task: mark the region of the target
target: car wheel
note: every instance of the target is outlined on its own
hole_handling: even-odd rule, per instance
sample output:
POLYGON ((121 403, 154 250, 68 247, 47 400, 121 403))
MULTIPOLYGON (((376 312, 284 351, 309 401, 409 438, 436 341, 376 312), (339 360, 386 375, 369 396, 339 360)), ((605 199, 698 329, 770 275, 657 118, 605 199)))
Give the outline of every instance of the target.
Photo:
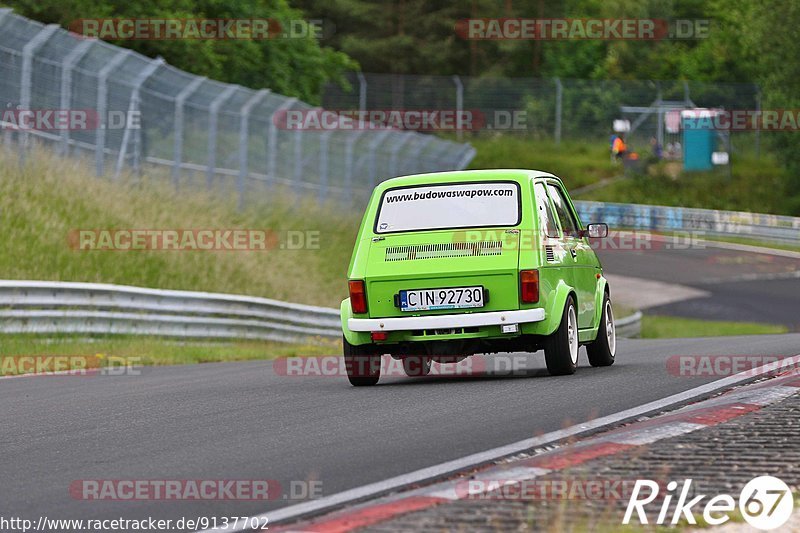
POLYGON ((603 301, 603 310, 596 340, 587 345, 587 352, 589 361, 591 365, 596 367, 612 365, 615 361, 616 341, 616 330, 612 306, 607 293, 603 301))
POLYGON ((356 386, 370 386, 375 385, 379 381, 381 369, 381 356, 372 353, 372 345, 351 345, 343 336, 343 353, 346 371, 351 385, 356 386))
POLYGON ((432 358, 425 356, 407 356, 403 358, 403 366, 405 374, 410 377, 416 377, 427 376, 431 370, 432 358))
POLYGON ((569 296, 566 303, 559 328, 546 339, 545 346, 545 358, 547 369, 551 375, 567 375, 575 373, 577 366, 579 344, 577 316, 573 297, 569 296))

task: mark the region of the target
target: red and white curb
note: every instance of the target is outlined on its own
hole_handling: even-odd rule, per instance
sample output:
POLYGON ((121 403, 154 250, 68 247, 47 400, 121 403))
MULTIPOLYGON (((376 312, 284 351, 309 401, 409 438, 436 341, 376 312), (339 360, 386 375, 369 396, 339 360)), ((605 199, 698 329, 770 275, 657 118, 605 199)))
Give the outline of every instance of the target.
POLYGON ((674 437, 720 424, 786 398, 800 391, 800 375, 793 372, 766 381, 744 386, 721 395, 648 420, 638 422, 531 457, 483 469, 469 477, 470 481, 478 481, 472 486, 487 487, 487 490, 467 491, 464 487, 464 479, 450 480, 386 497, 323 517, 272 530, 334 533, 345 532, 379 523, 397 516, 421 510, 450 501, 476 498, 480 494, 498 488, 495 480, 503 480, 503 485, 519 483, 572 467, 594 459, 615 454, 664 439, 674 437), (481 485, 482 480, 490 482, 481 485))

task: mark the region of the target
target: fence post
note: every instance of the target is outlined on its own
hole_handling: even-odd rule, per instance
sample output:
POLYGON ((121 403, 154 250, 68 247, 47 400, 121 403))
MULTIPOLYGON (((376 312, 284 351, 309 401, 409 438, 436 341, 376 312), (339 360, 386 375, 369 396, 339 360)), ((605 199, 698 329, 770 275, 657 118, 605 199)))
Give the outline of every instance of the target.
MULTIPOLYGON (((11 129, 3 127, 3 141, 6 149, 10 154, 11 140, 11 129)), ((13 11, 11 8, 0 8, 0 22, 13 11)))
POLYGON ((392 131, 390 128, 376 133, 369 146, 370 159, 369 164, 369 180, 373 187, 378 183, 377 158, 378 148, 380 145, 392 131))
POLYGON ((121 50, 98 72, 97 103, 96 107, 97 117, 96 144, 95 149, 96 176, 104 176, 105 160, 105 148, 106 132, 107 110, 107 95, 108 91, 107 82, 109 76, 132 52, 129 50, 121 50))
POLYGON ((462 122, 463 102, 463 84, 458 75, 454 75, 452 78, 456 87, 456 104, 457 116, 456 120, 457 138, 460 142, 463 138, 462 122))
POLYGON ((318 195, 318 203, 323 204, 327 196, 329 183, 328 152, 330 136, 335 132, 331 129, 327 129, 320 134, 320 158, 319 163, 320 183, 320 187, 318 195))
MULTIPOLYGON (((59 27, 57 24, 51 24, 46 26, 41 30, 29 41, 23 46, 22 53, 22 61, 20 91, 20 110, 29 112, 31 104, 31 98, 34 55, 39 48, 46 43, 59 27)), ((20 157, 24 158, 24 147, 28 147, 29 133, 24 129, 22 129, 22 142, 23 150, 20 151, 20 157)))
POLYGON ((277 134, 278 136, 277 126, 275 123, 278 114, 286 111, 292 107, 297 100, 298 99, 293 97, 286 100, 274 111, 270 120, 268 139, 268 165, 267 172, 270 179, 274 181, 277 177, 277 134))
POLYGON ((556 145, 559 145, 561 141, 562 129, 562 111, 563 87, 560 78, 555 78, 556 92, 555 126, 554 137, 556 145))
POLYGON ((181 90, 175 98, 174 127, 173 165, 171 169, 172 179, 176 190, 178 190, 181 170, 183 151, 184 113, 184 106, 186 101, 199 87, 208 78, 204 77, 196 77, 192 81, 181 90))
POLYGON ((263 89, 254 93, 241 108, 240 113, 239 154, 239 173, 237 182, 238 196, 238 207, 241 211, 244 203, 244 191, 245 179, 248 174, 249 122, 250 115, 253 108, 256 105, 270 92, 268 89, 263 89))
POLYGON ((209 126, 208 149, 208 157, 206 173, 206 181, 207 189, 211 190, 216 169, 216 159, 219 109, 233 94, 238 87, 235 85, 229 85, 218 95, 213 99, 209 107, 209 126))
POLYGON ((406 133, 402 135, 401 140, 393 145, 391 150, 389 170, 390 174, 389 178, 390 177, 396 177, 400 175, 397 168, 398 159, 400 150, 413 138, 413 133, 406 133))
POLYGON ((657 100, 658 104, 657 117, 657 142, 660 146, 664 146, 664 118, 663 95, 660 81, 656 81, 657 89, 657 100))
MULTIPOLYGON (((71 108, 72 92, 72 72, 77 64, 89 51, 91 47, 96 41, 92 39, 90 40, 83 40, 64 57, 61 67, 62 71, 61 80, 60 107, 62 110, 71 108)), ((62 128, 61 133, 61 146, 60 151, 61 155, 67 155, 69 148, 70 132, 70 128, 62 128)))
MULTIPOLYGON (((140 93, 141 88, 148 78, 156 72, 158 68, 164 64, 164 59, 159 57, 144 68, 133 82, 133 88, 131 93, 128 114, 126 117, 125 129, 121 146, 119 152, 114 175, 114 180, 118 179, 127 153, 127 147, 130 137, 130 131, 129 124, 132 112, 139 109, 140 93)), ((138 154, 134 154, 134 168, 137 173, 139 169, 138 154)), ((140 135, 141 131, 136 134, 140 135)))
POLYGON ((363 118, 366 109, 367 99, 367 87, 368 87, 366 79, 362 72, 358 71, 356 74, 359 82, 359 110, 363 118))
POLYGON ((293 139, 294 148, 293 153, 294 160, 293 177, 293 187, 299 198, 300 195, 300 186, 299 184, 302 178, 302 154, 303 150, 302 141, 303 130, 299 128, 294 132, 293 139))

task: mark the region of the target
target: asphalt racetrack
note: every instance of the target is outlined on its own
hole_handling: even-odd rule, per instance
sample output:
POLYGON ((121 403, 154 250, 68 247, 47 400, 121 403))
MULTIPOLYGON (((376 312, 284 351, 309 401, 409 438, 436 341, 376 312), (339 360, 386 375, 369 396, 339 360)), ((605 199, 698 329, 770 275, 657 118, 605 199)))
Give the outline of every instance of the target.
MULTIPOLYGON (((647 308, 645 313, 713 320, 756 322, 786 325, 790 331, 800 331, 800 254, 794 257, 722 248, 711 245, 669 249, 656 243, 649 249, 598 249, 597 253, 607 273, 618 276, 628 276, 689 287, 705 294, 700 296, 647 308)), ((615 287, 611 284, 613 300, 615 287)))
POLYGON ((526 357, 523 371, 512 377, 484 377, 384 378, 375 388, 351 388, 343 376, 288 376, 275 374, 272 361, 143 368, 138 376, 40 376, 0 380, 0 401, 6 411, 3 416, 0 515, 28 518, 166 518, 253 515, 293 503, 281 497, 271 501, 87 501, 70 495, 69 486, 77 480, 277 479, 287 497, 291 480, 319 480, 324 496, 512 442, 656 400, 719 378, 715 377, 681 377, 666 369, 670 356, 710 354, 799 354, 800 334, 671 340, 620 340, 616 365, 600 369, 588 367, 583 349, 577 374, 564 377, 548 377, 540 352, 526 357))
MULTIPOLYGON (((0 401, 5 409, 0 440, 2 449, 0 515, 27 518, 148 518, 168 519, 254 515, 299 502, 292 498, 292 482, 314 481, 325 496, 538 435, 657 400, 717 379, 721 376, 682 377, 669 370, 668 362, 678 355, 794 355, 800 353, 800 333, 786 335, 662 340, 619 340, 616 365, 608 368, 590 368, 582 349, 579 371, 573 376, 548 377, 541 352, 515 359, 524 363, 516 374, 420 378, 384 377, 376 388, 351 388, 344 376, 288 376, 276 371, 271 361, 142 368, 138 376, 42 376, 0 380, 0 401), (266 501, 84 500, 69 491, 80 480, 210 480, 275 480, 280 486, 277 499, 266 501)), ((645 312, 721 320, 743 320, 784 324, 800 332, 800 261, 791 257, 710 247, 684 249, 598 250, 607 274, 684 286, 692 297, 648 308, 645 312)), ((476 356, 476 362, 492 368, 492 356, 476 356)), ((612 295, 627 288, 612 285, 612 295)))

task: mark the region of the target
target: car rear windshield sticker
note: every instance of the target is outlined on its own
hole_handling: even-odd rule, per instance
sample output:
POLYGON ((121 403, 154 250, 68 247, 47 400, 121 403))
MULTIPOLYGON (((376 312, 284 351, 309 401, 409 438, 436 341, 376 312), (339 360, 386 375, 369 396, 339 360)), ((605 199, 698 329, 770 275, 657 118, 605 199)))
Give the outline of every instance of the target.
POLYGON ((519 188, 518 184, 511 182, 483 182, 478 183, 409 187, 389 190, 384 193, 376 220, 375 233, 389 233, 479 227, 516 226, 519 222, 520 215, 519 188))

